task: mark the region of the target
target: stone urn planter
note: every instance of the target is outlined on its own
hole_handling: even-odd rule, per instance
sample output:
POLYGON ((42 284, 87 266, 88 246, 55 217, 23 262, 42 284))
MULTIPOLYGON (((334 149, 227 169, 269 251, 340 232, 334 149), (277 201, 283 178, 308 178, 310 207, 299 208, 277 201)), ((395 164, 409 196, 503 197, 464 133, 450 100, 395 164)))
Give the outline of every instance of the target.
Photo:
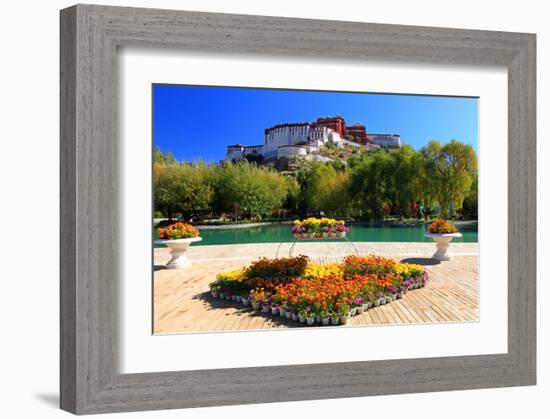
POLYGON ((192 264, 185 254, 191 244, 191 243, 200 241, 203 239, 200 237, 195 237, 191 238, 186 238, 171 240, 155 240, 155 243, 161 244, 165 244, 171 251, 171 258, 166 267, 168 269, 179 269, 191 266, 192 264))
POLYGON ((347 233, 345 232, 337 232, 333 233, 313 233, 293 234, 293 235, 296 240, 318 239, 342 238, 345 238, 347 233))
POLYGON ((436 243, 436 251, 432 257, 433 259, 441 261, 447 261, 452 259, 451 255, 448 251, 449 245, 453 238, 457 238, 462 237, 461 233, 440 234, 432 233, 426 233, 424 236, 428 238, 432 238, 436 243))

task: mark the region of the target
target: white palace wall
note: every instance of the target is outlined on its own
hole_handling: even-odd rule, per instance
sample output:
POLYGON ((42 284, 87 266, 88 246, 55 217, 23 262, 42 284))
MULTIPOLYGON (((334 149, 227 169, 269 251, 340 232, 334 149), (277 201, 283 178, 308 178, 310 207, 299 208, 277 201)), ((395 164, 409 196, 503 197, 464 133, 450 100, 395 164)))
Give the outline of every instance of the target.
POLYGON ((269 131, 265 136, 265 143, 264 148, 265 152, 276 150, 280 145, 292 145, 302 141, 307 143, 311 127, 308 125, 298 125, 296 126, 288 126, 275 128, 269 131))

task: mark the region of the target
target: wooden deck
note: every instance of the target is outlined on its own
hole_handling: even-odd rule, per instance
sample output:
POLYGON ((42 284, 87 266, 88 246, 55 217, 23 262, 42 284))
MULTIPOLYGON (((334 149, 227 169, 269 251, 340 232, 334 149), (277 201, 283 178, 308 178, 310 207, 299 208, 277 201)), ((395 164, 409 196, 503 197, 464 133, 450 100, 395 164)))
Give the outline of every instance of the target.
MULTIPOLYGON (((236 303, 211 299, 208 286, 219 272, 246 266, 255 256, 250 255, 252 248, 227 246, 196 246, 191 253, 192 267, 180 270, 166 270, 161 268, 168 255, 165 249, 155 249, 155 256, 154 293, 154 329, 156 334, 171 333, 229 331, 297 327, 304 327, 299 323, 246 309, 236 303)), ((365 313, 351 318, 346 327, 362 325, 407 324, 478 321, 478 267, 477 244, 456 244, 452 249, 456 255, 453 260, 435 265, 429 257, 434 245, 424 244, 398 244, 375 243, 376 253, 391 256, 401 261, 426 265, 431 279, 425 288, 410 291, 400 300, 369 310, 365 313)), ((318 252, 316 259, 325 262, 335 261, 340 257, 318 252)))

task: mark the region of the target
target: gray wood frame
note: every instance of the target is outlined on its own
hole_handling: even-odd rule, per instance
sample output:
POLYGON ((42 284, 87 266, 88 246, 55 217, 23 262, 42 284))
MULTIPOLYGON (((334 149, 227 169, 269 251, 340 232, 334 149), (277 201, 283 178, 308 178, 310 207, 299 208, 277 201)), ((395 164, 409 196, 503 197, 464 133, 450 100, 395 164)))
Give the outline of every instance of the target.
POLYGON ((78 5, 61 11, 61 396, 61 408, 77 414, 289 401, 419 392, 529 385, 536 384, 536 309, 535 304, 536 268, 536 148, 536 36, 531 34, 360 23, 85 5, 78 5), (163 47, 252 54, 301 55, 331 59, 345 58, 362 59, 371 58, 457 64, 504 65, 508 67, 509 227, 508 274, 508 353, 490 355, 230 369, 118 375, 116 365, 117 343, 116 317, 117 311, 117 199, 116 46, 163 47))

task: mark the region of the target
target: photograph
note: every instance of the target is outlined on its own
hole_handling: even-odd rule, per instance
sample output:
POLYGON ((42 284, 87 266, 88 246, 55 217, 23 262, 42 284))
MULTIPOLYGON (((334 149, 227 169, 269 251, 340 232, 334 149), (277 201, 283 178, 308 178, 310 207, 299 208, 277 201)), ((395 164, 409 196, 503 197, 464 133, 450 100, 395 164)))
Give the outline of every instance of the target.
POLYGON ((550 117, 550 28, 544 2, 529 0, 518 3, 495 1, 445 4, 436 0, 377 2, 162 0, 105 0, 98 4, 35 0, 3 3, 3 125, 2 170, 4 235, 3 272, 2 418, 63 419, 73 416, 124 419, 354 419, 358 416, 415 419, 516 419, 548 410, 549 378, 550 304, 545 304, 545 279, 550 275, 549 212, 550 156, 550 117))
POLYGON ((152 162, 153 334, 249 331, 306 327, 340 327, 426 324, 479 321, 478 214, 478 97, 277 89, 270 88, 152 84, 152 162))

